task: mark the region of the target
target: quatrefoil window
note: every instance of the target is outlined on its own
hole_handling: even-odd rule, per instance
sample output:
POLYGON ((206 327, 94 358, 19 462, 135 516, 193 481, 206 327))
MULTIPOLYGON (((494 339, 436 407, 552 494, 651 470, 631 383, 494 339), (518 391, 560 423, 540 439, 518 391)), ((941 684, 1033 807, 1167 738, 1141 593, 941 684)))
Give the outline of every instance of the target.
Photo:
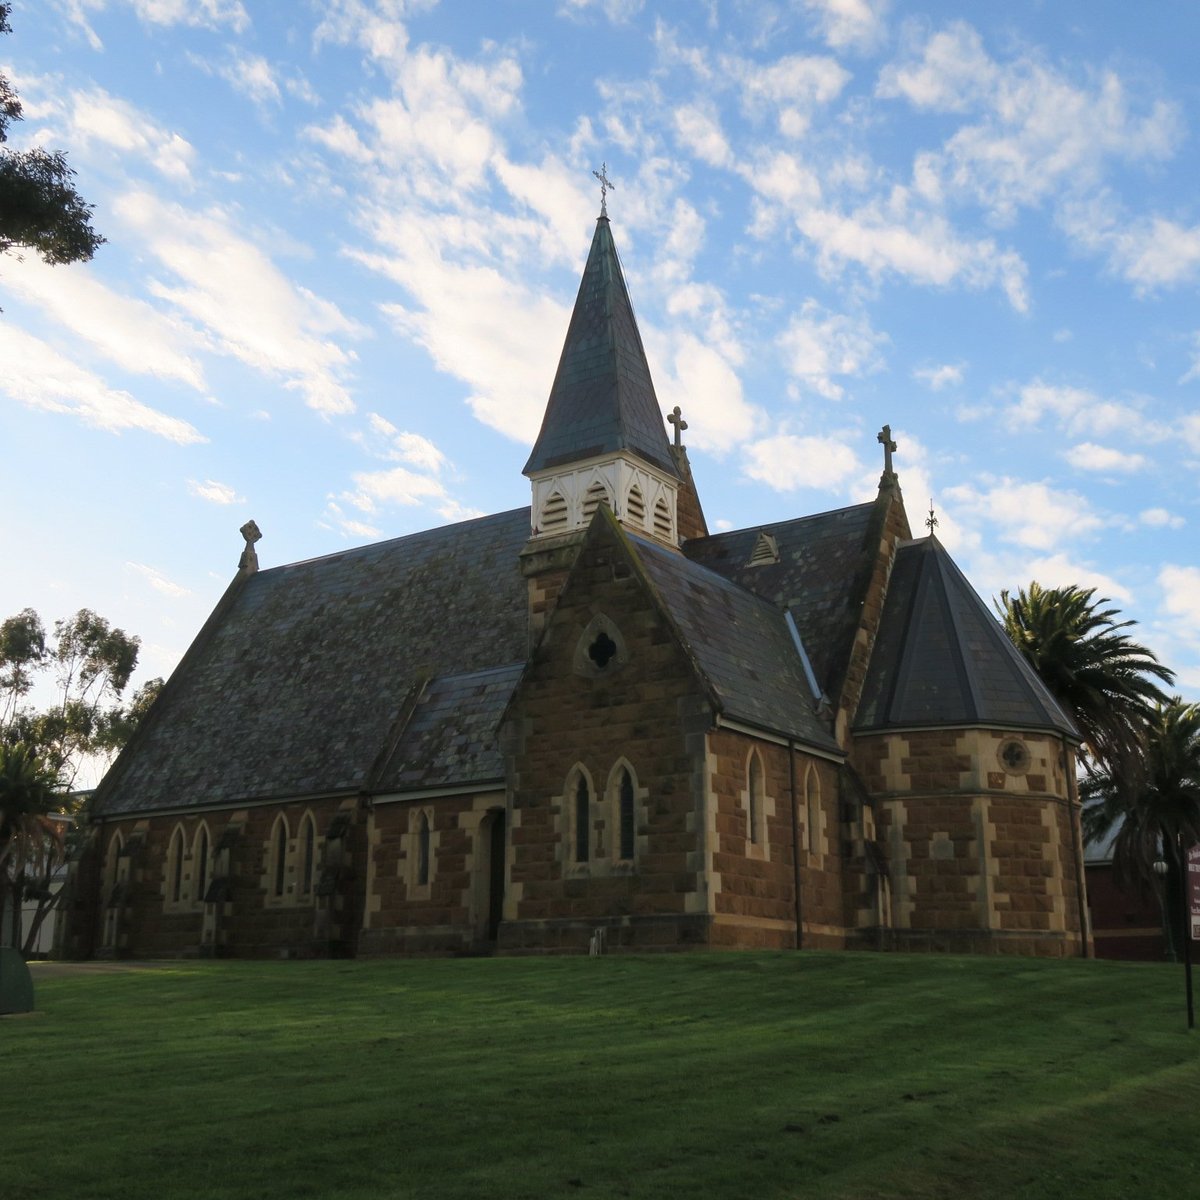
POLYGON ((628 658, 628 652, 622 635, 616 624, 603 614, 596 614, 582 632, 576 644, 573 664, 575 672, 586 677, 597 678, 610 675, 624 665, 628 658))
POLYGON ((587 651, 589 659, 600 669, 606 668, 617 652, 617 645, 608 635, 605 631, 601 630, 595 639, 589 646, 587 651))
POLYGON ((1011 739, 1003 742, 999 750, 999 758, 1006 771, 1010 773, 1022 773, 1028 770, 1031 759, 1030 752, 1023 742, 1015 739, 1011 739))

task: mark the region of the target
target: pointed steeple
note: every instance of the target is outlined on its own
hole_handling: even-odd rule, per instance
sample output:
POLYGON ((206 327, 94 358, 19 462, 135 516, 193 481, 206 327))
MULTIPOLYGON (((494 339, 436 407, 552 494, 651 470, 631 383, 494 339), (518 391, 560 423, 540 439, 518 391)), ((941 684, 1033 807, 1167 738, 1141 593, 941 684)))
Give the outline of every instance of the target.
POLYGON ((609 454, 626 452, 676 479, 679 475, 666 434, 644 350, 607 217, 602 215, 598 220, 541 429, 523 473, 529 476, 609 454))

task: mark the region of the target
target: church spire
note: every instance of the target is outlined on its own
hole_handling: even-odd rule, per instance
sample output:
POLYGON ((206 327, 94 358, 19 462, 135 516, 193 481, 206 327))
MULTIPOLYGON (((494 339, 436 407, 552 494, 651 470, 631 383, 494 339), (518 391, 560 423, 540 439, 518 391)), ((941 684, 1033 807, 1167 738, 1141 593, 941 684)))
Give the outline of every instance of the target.
POLYGON ((626 452, 676 479, 678 475, 607 216, 599 216, 541 429, 523 473, 528 476, 606 455, 626 452))

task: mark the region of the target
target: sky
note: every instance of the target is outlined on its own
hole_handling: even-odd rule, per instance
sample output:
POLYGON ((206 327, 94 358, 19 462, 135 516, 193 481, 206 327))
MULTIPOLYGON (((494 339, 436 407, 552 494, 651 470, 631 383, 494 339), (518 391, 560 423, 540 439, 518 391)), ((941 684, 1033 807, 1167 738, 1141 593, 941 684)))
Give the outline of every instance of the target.
POLYGON ((1200 7, 1190 0, 1007 0, 1003 5, 873 0, 490 0, 16 0, 0 58, 26 109, 9 142, 65 151, 105 243, 91 263, 49 268, 34 257, 0 257, 0 619, 31 605, 50 623, 86 605, 143 640, 138 681, 171 671, 236 571, 245 520, 257 520, 264 568, 529 503, 522 467, 540 422, 601 201, 593 171, 607 164, 609 212, 663 411, 682 406, 695 478, 712 529, 754 527, 871 499, 884 461, 875 434, 890 423, 897 470, 916 534, 932 500, 940 537, 985 599, 1028 584, 1095 586, 1178 675, 1181 694, 1200 700, 1200 152, 1200 7))

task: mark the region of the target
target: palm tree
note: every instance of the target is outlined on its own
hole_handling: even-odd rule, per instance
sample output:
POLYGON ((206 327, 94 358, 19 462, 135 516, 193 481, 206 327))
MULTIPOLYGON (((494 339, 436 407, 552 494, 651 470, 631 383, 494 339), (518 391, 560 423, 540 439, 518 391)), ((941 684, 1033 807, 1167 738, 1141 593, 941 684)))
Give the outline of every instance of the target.
POLYGON ((1074 719, 1082 737, 1081 759, 1089 775, 1098 771, 1113 778, 1136 777, 1140 765, 1143 735, 1158 706, 1168 699, 1155 680, 1170 685, 1175 675, 1147 648, 1121 632, 1137 622, 1117 619, 1120 615, 1107 598, 1095 599, 1095 588, 1044 588, 1036 581, 1013 597, 1006 589, 996 607, 1008 635, 1056 699, 1074 719))
MULTIPOLYGON (((1127 782, 1101 770, 1085 781, 1080 793, 1084 803, 1083 826, 1088 841, 1100 840, 1117 830, 1113 843, 1114 879, 1119 887, 1134 886, 1145 895, 1153 883, 1152 863, 1161 857, 1167 864, 1166 910, 1174 915, 1183 911, 1180 891, 1184 880, 1181 850, 1200 842, 1200 704, 1185 704, 1177 697, 1157 707, 1152 716, 1145 741, 1144 768, 1138 785, 1132 789, 1127 782)), ((1166 921, 1172 949, 1179 944, 1178 920, 1166 921)))
MULTIPOLYGON (((14 913, 10 914, 11 928, 15 932, 22 891, 17 884, 33 845, 49 836, 59 837, 58 825, 48 820, 48 814, 57 810, 60 802, 58 774, 44 762, 36 748, 24 742, 0 742, 0 910, 4 909, 5 894, 11 890, 14 913)), ((0 945, 4 944, 5 931, 0 928, 0 945)))

